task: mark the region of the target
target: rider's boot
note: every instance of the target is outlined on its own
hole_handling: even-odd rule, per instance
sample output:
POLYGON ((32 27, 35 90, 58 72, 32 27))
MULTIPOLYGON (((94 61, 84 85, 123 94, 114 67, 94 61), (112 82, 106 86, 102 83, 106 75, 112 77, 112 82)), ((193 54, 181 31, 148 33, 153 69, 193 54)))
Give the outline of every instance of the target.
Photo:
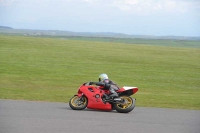
POLYGON ((118 97, 118 95, 115 91, 114 88, 110 87, 109 90, 111 94, 109 95, 109 99, 113 99, 114 97, 118 97))
POLYGON ((115 93, 111 93, 108 97, 108 99, 112 99, 119 96, 118 95, 115 91, 115 93))

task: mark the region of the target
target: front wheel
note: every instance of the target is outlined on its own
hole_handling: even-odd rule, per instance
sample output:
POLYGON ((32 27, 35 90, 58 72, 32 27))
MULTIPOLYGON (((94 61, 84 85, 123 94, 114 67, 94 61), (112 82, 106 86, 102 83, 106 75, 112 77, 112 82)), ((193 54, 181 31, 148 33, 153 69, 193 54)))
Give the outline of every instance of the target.
POLYGON ((127 113, 133 110, 135 106, 135 99, 134 99, 129 96, 121 96, 120 98, 124 101, 121 103, 116 103, 114 104, 114 108, 115 108, 117 112, 123 113, 127 113))
POLYGON ((72 97, 69 102, 69 105, 72 109, 77 110, 82 110, 86 108, 88 103, 88 101, 86 97, 85 96, 79 97, 76 95, 72 97))

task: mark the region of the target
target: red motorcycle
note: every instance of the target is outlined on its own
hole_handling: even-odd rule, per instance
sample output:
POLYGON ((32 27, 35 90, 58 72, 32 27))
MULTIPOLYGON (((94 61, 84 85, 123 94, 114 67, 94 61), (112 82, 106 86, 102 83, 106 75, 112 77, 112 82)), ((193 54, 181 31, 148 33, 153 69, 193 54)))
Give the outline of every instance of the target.
POLYGON ((75 110, 82 110, 86 108, 86 107, 90 109, 106 110, 109 111, 115 110, 118 112, 123 113, 127 113, 133 110, 135 106, 135 101, 136 99, 131 97, 131 95, 135 94, 138 90, 138 88, 136 87, 123 87, 120 89, 115 92, 117 92, 119 97, 115 98, 107 99, 107 98, 109 94, 109 90, 104 90, 103 88, 105 87, 101 86, 96 86, 90 85, 90 82, 82 84, 79 88, 78 92, 79 93, 75 95, 70 99, 69 104, 70 107, 75 110))

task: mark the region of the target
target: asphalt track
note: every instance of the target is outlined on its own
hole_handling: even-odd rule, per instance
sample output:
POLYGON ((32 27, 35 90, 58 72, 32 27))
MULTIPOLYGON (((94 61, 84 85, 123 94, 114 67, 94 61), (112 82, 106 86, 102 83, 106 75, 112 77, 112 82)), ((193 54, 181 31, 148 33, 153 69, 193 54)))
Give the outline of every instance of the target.
POLYGON ((87 109, 79 111, 75 111, 70 108, 67 103, 36 102, 30 101, 4 100, 0 100, 0 133, 200 133, 200 110, 188 110, 170 109, 152 108, 136 107, 132 112, 125 114, 114 111, 108 112, 104 111, 100 111, 87 109))

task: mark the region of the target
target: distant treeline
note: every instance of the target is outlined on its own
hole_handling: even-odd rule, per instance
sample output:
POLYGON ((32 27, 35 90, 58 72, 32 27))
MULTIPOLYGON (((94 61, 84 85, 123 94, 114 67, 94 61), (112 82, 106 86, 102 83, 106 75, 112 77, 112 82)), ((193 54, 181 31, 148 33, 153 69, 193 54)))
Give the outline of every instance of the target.
POLYGON ((14 29, 10 27, 4 26, 0 26, 0 34, 20 35, 31 36, 45 36, 58 37, 62 36, 67 37, 87 37, 110 38, 130 39, 151 39, 174 40, 200 40, 200 36, 163 36, 139 35, 131 35, 119 33, 107 32, 75 32, 69 31, 51 30, 42 30, 24 29, 14 29))
POLYGON ((0 26, 0 29, 13 29, 13 28, 5 26, 0 26))

